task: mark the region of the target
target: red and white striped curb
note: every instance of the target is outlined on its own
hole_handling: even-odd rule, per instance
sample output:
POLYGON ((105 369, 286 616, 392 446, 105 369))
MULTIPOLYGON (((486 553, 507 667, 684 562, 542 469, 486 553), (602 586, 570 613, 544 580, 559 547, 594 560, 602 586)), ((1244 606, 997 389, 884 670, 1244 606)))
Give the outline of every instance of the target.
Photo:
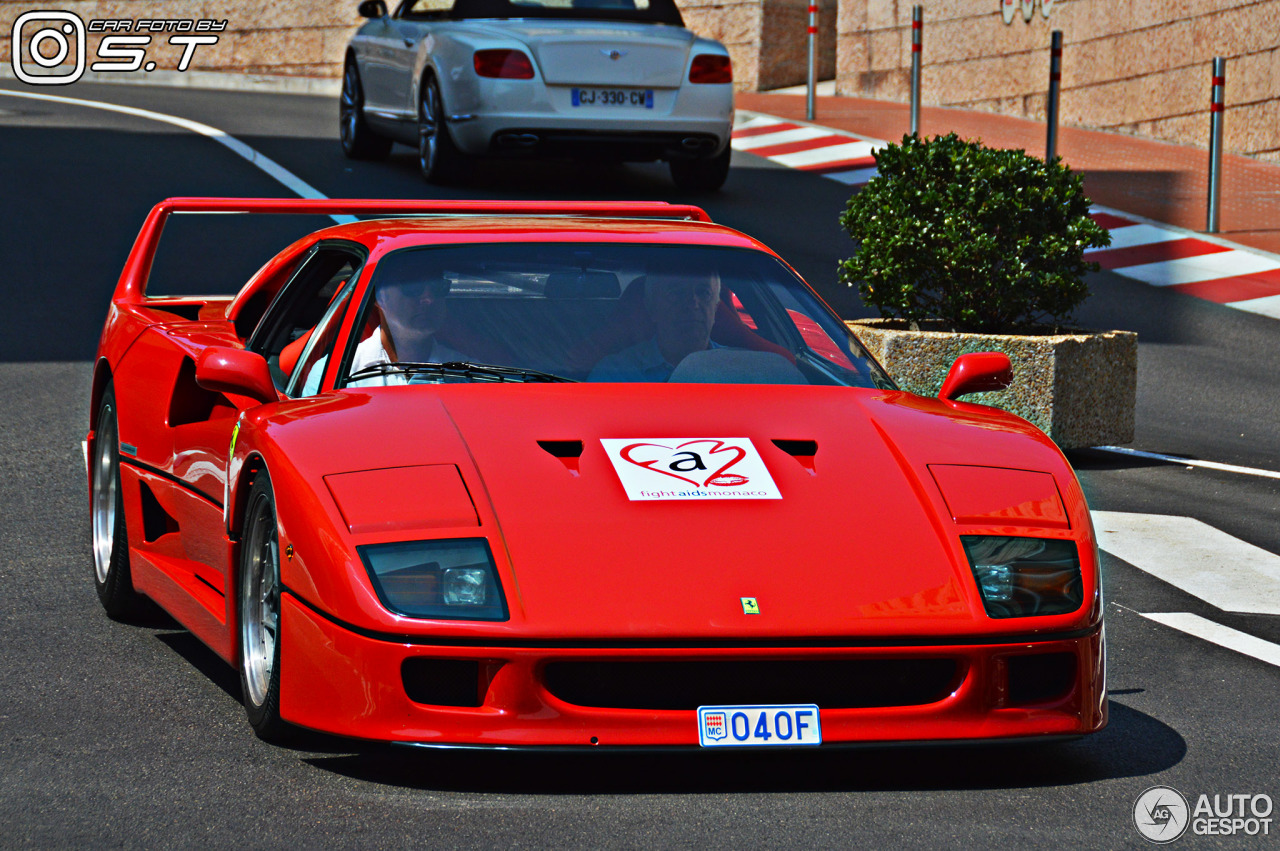
POLYGON ((1141 219, 1135 216, 1095 205, 1090 211, 1094 219, 1111 232, 1112 243, 1109 248, 1086 251, 1086 258, 1117 274, 1242 310, 1280 319, 1280 256, 1241 247, 1228 241, 1141 219))
MULTIPOLYGON (((1280 257, 1096 205, 1090 215, 1111 232, 1112 246, 1086 252, 1087 258, 1120 275, 1246 311, 1280 319, 1280 257)), ((873 151, 888 142, 842 131, 757 113, 740 112, 732 136, 732 149, 760 156, 779 164, 818 174, 857 189, 876 175, 873 151)))
POLYGON ((813 125, 797 123, 762 114, 740 113, 732 135, 732 148, 766 158, 778 164, 819 174, 849 185, 863 185, 875 174, 874 149, 886 145, 885 141, 813 125))

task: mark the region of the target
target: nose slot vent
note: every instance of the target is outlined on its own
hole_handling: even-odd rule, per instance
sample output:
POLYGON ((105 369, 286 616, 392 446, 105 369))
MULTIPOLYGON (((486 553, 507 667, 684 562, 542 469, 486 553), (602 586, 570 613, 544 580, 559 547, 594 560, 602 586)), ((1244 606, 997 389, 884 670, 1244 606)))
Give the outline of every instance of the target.
POLYGON ((816 475, 815 458, 818 447, 816 441, 810 440, 772 439, 772 441, 776 447, 795 458, 811 475, 816 475))
POLYGON ((579 440, 537 440, 538 445, 545 451, 560 460, 571 474, 575 476, 579 475, 579 459, 583 450, 583 442, 579 440))

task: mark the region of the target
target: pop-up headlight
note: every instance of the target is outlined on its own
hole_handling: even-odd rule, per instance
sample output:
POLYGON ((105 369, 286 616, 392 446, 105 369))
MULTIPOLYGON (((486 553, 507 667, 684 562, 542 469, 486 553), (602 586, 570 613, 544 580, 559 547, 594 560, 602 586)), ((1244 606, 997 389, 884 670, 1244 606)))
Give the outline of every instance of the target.
POLYGON ((362 546, 358 550, 381 601, 391 611, 415 618, 481 620, 507 620, 508 614, 493 560, 486 539, 445 539, 362 546))
POLYGON ((1019 537, 963 535, 961 539, 988 616, 998 618, 1052 615, 1073 612, 1083 603, 1083 587, 1077 546, 1075 541, 1019 537))

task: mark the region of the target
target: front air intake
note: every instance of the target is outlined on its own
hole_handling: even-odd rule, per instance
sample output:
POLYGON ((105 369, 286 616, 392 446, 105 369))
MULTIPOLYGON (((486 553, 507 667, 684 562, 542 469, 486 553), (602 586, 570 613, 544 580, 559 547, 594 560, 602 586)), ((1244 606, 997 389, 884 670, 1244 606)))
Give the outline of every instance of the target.
POLYGON ((547 690, 560 700, 577 706, 667 710, 691 710, 704 705, 749 704, 815 704, 824 709, 923 705, 941 700, 959 685, 960 667, 955 659, 944 658, 785 661, 593 662, 550 662, 545 667, 543 677, 547 690))
POLYGON ((407 695, 414 703, 442 706, 477 707, 482 704, 480 684, 480 662, 471 660, 454 660, 423 658, 409 658, 402 663, 402 680, 407 695))

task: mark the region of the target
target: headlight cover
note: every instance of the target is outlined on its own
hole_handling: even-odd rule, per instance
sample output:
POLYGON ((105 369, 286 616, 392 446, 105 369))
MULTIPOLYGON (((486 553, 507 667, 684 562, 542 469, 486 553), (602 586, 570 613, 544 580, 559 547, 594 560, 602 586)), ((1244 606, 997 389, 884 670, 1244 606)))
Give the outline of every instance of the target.
POLYGON ((470 539, 442 539, 361 546, 357 549, 381 602, 392 612, 416 618, 503 621, 508 619, 508 613, 492 556, 486 538, 470 539))
POLYGON ((1083 586, 1077 545, 1074 541, 1023 537, 962 535, 961 539, 988 616, 995 618, 1021 617, 1066 614, 1079 609, 1083 602, 1083 586))

